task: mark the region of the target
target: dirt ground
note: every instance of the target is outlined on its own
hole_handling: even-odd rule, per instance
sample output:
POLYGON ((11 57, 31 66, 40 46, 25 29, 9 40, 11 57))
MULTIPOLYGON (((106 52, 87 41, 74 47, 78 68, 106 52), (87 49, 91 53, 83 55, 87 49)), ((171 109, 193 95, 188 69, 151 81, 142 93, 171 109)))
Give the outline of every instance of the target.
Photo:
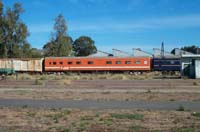
MULTIPOLYGON (((38 131, 47 132, 200 132, 200 113, 195 114, 189 111, 185 111, 184 108, 180 108, 179 111, 163 111, 141 110, 96 110, 63 109, 43 109, 29 108, 26 106, 21 107, 0 107, 0 132, 40 132, 38 131)), ((115 76, 109 79, 105 78, 108 76, 100 76, 97 80, 89 77, 82 77, 78 79, 71 79, 58 76, 51 78, 54 78, 49 80, 47 76, 43 77, 37 76, 36 78, 24 77, 18 80, 10 79, 0 81, 0 99, 42 99, 46 100, 51 99, 89 100, 123 100, 130 101, 134 100, 151 101, 200 101, 200 80, 187 80, 177 79, 173 80, 163 79, 145 79, 141 78, 138 80, 132 80, 129 78, 122 76, 115 76)))
POLYGON ((200 129, 200 117, 194 115, 194 113, 187 111, 157 111, 131 110, 90 110, 66 109, 36 109, 23 107, 21 108, 0 108, 0 131, 5 132, 36 132, 40 131, 47 132, 198 132, 200 129))

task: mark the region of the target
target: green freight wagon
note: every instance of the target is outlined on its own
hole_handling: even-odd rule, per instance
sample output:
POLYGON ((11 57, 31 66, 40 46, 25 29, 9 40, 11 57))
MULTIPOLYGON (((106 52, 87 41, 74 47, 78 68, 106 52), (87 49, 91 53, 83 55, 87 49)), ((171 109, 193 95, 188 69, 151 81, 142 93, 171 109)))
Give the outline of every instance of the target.
POLYGON ((15 70, 14 69, 6 68, 0 68, 0 75, 4 75, 2 74, 6 75, 10 75, 15 74, 15 70))

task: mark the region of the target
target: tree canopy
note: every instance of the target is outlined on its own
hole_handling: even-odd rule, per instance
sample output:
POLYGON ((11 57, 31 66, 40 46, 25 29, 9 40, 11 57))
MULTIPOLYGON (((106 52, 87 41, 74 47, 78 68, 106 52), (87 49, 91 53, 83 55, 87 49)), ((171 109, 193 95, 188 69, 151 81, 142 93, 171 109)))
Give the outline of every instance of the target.
POLYGON ((27 25, 21 20, 21 16, 25 11, 20 3, 14 3, 14 5, 5 9, 2 0, 0 0, 0 58, 13 58, 42 57, 42 52, 46 56, 62 57, 67 56, 86 56, 90 54, 95 53, 97 50, 94 44, 94 42, 90 37, 84 36, 79 37, 74 43, 73 40, 67 33, 68 27, 66 21, 63 15, 61 14, 60 14, 55 18, 55 22, 53 27, 53 31, 51 39, 43 46, 43 51, 41 52, 37 49, 36 48, 32 48, 28 41, 27 42, 27 38, 30 34, 27 25))
POLYGON ((45 56, 54 56, 58 57, 71 56, 72 50, 72 45, 73 41, 71 37, 67 35, 67 26, 66 22, 64 18, 60 13, 56 18, 55 21, 54 28, 54 32, 52 37, 50 41, 46 44, 45 44, 43 48, 45 52, 45 56))
POLYGON ((3 6, 3 4, 1 0, 0 2, 0 57, 3 58, 7 58, 7 57, 11 58, 15 58, 32 57, 31 52, 31 45, 28 43, 27 38, 29 35, 28 29, 26 25, 20 18, 21 15, 24 11, 20 3, 14 3, 13 7, 12 8, 8 7, 4 13, 3 6))
POLYGON ((191 46, 185 46, 181 48, 182 50, 190 52, 196 54, 200 54, 200 48, 197 46, 193 45, 191 46))
POLYGON ((95 43, 90 37, 86 36, 82 36, 75 40, 74 44, 73 42, 73 47, 75 56, 87 56, 89 55, 97 52, 97 49, 95 45, 94 45, 95 43))

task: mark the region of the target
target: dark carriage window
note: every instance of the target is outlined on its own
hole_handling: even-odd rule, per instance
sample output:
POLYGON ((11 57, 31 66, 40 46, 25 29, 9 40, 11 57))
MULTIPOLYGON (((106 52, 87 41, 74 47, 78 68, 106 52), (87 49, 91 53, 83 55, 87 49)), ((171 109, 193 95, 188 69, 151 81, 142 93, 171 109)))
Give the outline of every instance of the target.
POLYGON ((50 65, 53 63, 49 62, 49 66, 50 65))
POLYGON ((112 64, 112 61, 106 61, 106 64, 112 64))
POLYGON ((142 62, 138 61, 135 61, 135 64, 140 64, 142 62))
POLYGON ((81 64, 81 61, 77 61, 76 64, 79 64, 77 65, 81 64))
POLYGON ((63 62, 60 62, 60 65, 63 65, 63 62))
POLYGON ((125 61, 125 64, 131 64, 131 61, 125 61))
POLYGON ((67 63, 70 65, 73 63, 71 61, 67 63))
POLYGON ((58 63, 54 62, 53 61, 53 65, 56 65, 58 63))
POLYGON ((116 64, 121 64, 121 61, 116 61, 116 64))
POLYGON ((94 64, 94 62, 92 61, 88 61, 88 64, 94 64))

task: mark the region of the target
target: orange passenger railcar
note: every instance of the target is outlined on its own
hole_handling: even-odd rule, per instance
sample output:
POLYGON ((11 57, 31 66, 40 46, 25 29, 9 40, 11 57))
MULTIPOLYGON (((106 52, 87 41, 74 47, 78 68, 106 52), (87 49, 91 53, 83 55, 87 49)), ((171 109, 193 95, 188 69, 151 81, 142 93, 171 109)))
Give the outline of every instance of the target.
POLYGON ((47 57, 49 58, 45 58, 44 67, 45 71, 61 71, 59 72, 66 71, 147 71, 151 70, 151 58, 149 57, 47 57))

